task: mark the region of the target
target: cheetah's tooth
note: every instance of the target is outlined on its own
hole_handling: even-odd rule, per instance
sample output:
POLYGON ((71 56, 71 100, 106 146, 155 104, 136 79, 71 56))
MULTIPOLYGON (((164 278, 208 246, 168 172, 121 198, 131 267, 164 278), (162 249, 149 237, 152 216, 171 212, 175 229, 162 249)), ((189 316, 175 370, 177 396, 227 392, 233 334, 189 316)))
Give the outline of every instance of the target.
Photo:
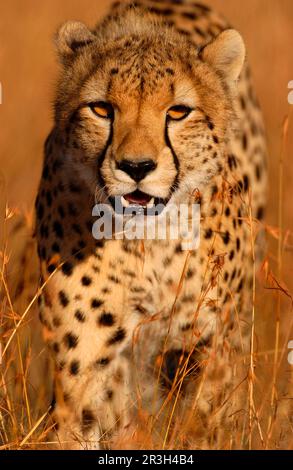
POLYGON ((128 201, 123 197, 125 196, 121 196, 121 200, 123 207, 129 207, 130 205, 129 201, 128 201))
POLYGON ((149 202, 148 201, 147 208, 152 208, 154 205, 155 198, 153 196, 149 202))

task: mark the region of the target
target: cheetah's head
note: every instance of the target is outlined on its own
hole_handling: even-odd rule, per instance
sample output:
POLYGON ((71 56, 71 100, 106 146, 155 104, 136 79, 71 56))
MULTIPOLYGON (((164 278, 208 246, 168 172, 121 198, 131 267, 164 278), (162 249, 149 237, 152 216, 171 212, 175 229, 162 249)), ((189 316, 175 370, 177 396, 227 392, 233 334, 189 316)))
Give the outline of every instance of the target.
POLYGON ((245 50, 241 36, 234 30, 225 30, 216 39, 199 50, 184 37, 151 15, 145 19, 133 12, 123 17, 112 17, 91 33, 82 23, 69 22, 62 26, 57 35, 57 45, 63 65, 63 71, 59 84, 56 102, 56 124, 67 133, 66 160, 79 174, 94 191, 98 200, 112 203, 117 196, 124 206, 134 204, 146 207, 159 202, 166 204, 171 198, 173 202, 184 202, 194 190, 204 191, 212 177, 222 171, 224 158, 223 149, 234 120, 233 102, 237 81, 243 65, 245 50))

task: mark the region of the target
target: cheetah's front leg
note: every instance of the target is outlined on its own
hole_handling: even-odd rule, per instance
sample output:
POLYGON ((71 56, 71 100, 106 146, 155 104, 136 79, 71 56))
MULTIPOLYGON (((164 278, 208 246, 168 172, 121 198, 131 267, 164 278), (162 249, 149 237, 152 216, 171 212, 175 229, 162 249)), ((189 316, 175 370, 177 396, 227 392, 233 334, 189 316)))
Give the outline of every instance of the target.
POLYGON ((123 431, 129 423, 130 415, 130 409, 129 392, 130 386, 129 367, 125 358, 118 356, 110 362, 109 356, 98 359, 94 364, 88 366, 84 370, 80 370, 77 362, 72 362, 70 366, 70 374, 64 370, 59 372, 56 386, 59 397, 55 411, 58 433, 58 440, 62 449, 96 449, 108 447, 110 438, 119 430, 123 431))

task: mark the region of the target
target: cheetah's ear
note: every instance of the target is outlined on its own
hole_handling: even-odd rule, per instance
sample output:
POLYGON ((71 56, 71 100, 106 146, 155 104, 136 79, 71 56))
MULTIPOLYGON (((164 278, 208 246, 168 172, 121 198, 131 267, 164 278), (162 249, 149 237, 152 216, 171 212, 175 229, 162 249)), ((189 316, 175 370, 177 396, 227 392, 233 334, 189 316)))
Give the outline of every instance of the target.
POLYGON ((96 39, 94 35, 90 31, 83 23, 75 21, 68 21, 61 26, 57 32, 55 39, 56 46, 57 46, 58 53, 63 63, 66 63, 70 58, 74 57, 75 53, 83 47, 91 43, 96 39))
POLYGON ((216 39, 205 46, 200 53, 200 57, 206 62, 208 63, 225 77, 229 83, 233 83, 238 79, 242 69, 245 57, 245 46, 242 37, 236 30, 228 29, 219 34, 216 39))

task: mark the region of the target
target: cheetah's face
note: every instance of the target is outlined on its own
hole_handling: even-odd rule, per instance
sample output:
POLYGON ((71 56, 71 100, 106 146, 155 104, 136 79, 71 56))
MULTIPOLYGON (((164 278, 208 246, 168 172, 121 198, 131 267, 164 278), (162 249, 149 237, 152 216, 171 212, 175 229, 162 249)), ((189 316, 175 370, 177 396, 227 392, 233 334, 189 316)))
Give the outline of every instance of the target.
POLYGON ((106 47, 101 47, 97 38, 77 22, 63 27, 71 29, 70 42, 64 31, 59 33, 59 42, 66 41, 66 72, 72 83, 64 84, 58 100, 57 113, 67 122, 69 148, 68 157, 95 193, 98 201, 105 200, 112 204, 117 196, 124 207, 132 204, 149 207, 159 202, 167 204, 169 200, 184 202, 196 188, 203 192, 212 176, 222 171, 222 145, 227 137, 233 111, 232 98, 235 82, 242 68, 244 50, 240 35, 233 30, 222 33, 212 44, 205 47, 199 56, 192 46, 175 33, 166 32, 166 37, 162 38, 164 48, 153 42, 151 37, 137 37, 119 38, 106 47), (74 54, 72 43, 78 32, 79 43, 83 37, 85 44, 72 60, 68 53, 74 54), (177 51, 176 40, 185 41, 177 51))

